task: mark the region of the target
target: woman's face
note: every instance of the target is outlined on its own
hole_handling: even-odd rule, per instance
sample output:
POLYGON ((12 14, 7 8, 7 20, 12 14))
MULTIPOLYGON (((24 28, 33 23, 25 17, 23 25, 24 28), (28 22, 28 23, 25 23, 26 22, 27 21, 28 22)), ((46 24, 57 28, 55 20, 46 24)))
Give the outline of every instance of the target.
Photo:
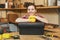
POLYGON ((27 13, 28 11, 29 15, 34 15, 36 12, 36 10, 34 6, 33 5, 29 5, 31 6, 28 6, 27 13))

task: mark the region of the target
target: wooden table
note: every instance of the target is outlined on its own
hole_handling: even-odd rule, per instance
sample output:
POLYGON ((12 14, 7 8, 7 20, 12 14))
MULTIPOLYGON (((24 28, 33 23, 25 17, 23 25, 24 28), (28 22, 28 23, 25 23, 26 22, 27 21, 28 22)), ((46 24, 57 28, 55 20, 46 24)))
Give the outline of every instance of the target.
MULTIPOLYGON (((41 35, 20 35, 21 40, 46 40, 46 37, 45 39, 41 37, 39 36, 41 35)), ((60 40, 59 38, 49 37, 47 37, 53 40, 60 40)))
MULTIPOLYGON (((14 36, 14 35, 19 35, 20 36, 20 39, 19 40, 46 40, 45 39, 41 37, 41 35, 19 35, 19 32, 12 32, 12 33, 9 33, 14 36)), ((48 38, 51 38, 52 40, 60 40, 60 38, 48 37, 48 38)), ((14 40, 14 39, 8 39, 8 40, 14 40)), ((18 40, 18 39, 17 40, 18 40)))

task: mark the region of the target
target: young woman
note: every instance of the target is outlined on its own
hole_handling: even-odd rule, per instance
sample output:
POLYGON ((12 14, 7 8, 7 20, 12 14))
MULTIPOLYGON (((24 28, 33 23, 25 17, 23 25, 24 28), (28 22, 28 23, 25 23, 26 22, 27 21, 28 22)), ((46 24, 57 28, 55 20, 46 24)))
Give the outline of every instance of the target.
POLYGON ((39 21, 42 22, 47 23, 49 22, 45 19, 46 18, 38 14, 37 13, 36 6, 32 3, 28 3, 30 4, 26 6, 27 10, 27 14, 23 16, 21 17, 23 18, 18 18, 17 17, 16 22, 33 22, 29 20, 30 19, 28 18, 32 16, 36 19, 32 21, 39 22, 39 21))

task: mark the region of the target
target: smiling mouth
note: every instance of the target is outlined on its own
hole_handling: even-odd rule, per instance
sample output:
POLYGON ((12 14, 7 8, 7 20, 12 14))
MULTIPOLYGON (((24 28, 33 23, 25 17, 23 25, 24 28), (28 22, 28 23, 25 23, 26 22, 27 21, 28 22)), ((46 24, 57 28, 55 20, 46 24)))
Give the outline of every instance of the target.
POLYGON ((33 14, 33 12, 28 12, 31 14, 33 14))

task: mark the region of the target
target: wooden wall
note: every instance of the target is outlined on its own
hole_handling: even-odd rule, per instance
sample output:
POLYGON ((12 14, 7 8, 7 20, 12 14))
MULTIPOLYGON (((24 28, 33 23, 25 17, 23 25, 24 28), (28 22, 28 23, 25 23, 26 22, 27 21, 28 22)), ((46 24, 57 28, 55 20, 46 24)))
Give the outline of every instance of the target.
POLYGON ((47 0, 21 0, 21 3, 24 4, 24 2, 31 2, 36 4, 34 5, 42 5, 47 6, 47 0))
POLYGON ((39 10, 41 14, 45 16, 49 23, 55 24, 59 24, 59 16, 57 10, 58 9, 46 9, 42 10, 39 10))

